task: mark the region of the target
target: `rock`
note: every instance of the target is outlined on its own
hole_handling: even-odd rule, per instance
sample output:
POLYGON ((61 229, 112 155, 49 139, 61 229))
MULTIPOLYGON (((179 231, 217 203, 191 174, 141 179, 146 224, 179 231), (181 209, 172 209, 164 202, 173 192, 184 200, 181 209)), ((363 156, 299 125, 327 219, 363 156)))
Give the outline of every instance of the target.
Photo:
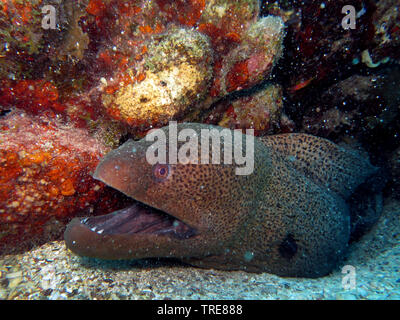
POLYGON ((399 26, 400 22, 400 13, 398 7, 398 2, 395 0, 383 0, 376 3, 376 9, 372 17, 372 23, 374 27, 374 33, 372 41, 369 45, 368 54, 371 60, 371 67, 376 67, 383 63, 386 63, 390 60, 400 62, 400 30, 399 26))
MULTIPOLYGON (((40 39, 37 50, 22 50, 20 42, 11 41, 6 43, 5 65, 0 64, 1 83, 0 98, 3 102, 0 107, 4 110, 17 106, 33 114, 52 113, 62 116, 65 121, 81 127, 89 128, 100 121, 107 127, 107 123, 120 122, 120 131, 128 131, 135 136, 140 136, 153 127, 165 125, 169 120, 181 120, 200 121, 199 114, 218 100, 235 91, 252 87, 266 79, 282 53, 282 43, 285 32, 281 17, 272 16, 259 18, 259 2, 255 0, 241 0, 234 3, 226 0, 197 1, 193 0, 182 1, 160 0, 128 2, 112 1, 92 1, 76 4, 72 1, 48 1, 56 10, 60 29, 44 31, 41 27, 41 19, 26 20, 19 31, 21 36, 32 36, 24 30, 38 30, 37 35, 40 39)), ((14 19, 17 14, 32 12, 39 9, 37 2, 23 2, 14 8, 2 6, 0 22, 14 19)), ((14 31, 13 25, 3 33, 9 37, 14 31)), ((34 44, 29 37, 29 43, 34 44)))
POLYGON ((283 105, 282 100, 282 92, 280 86, 271 84, 265 87, 265 88, 250 96, 240 97, 235 100, 224 101, 214 107, 213 111, 208 116, 206 122, 218 125, 232 129, 254 129, 256 135, 261 135, 268 134, 279 131, 283 105))
MULTIPOLYGON (((400 148, 399 146, 392 154, 389 161, 389 164, 392 177, 392 181, 391 185, 392 189, 392 193, 395 198, 400 199, 400 148)), ((398 282, 400 283, 400 278, 398 282)))
POLYGON ((222 60, 216 63, 214 84, 211 90, 211 96, 217 96, 221 97, 238 90, 252 87, 265 79, 281 56, 282 52, 282 41, 285 34, 283 22, 281 18, 274 16, 269 16, 263 18, 252 24, 242 37, 242 41, 226 55, 221 57, 222 60))
POLYGON ((364 142, 370 149, 374 149, 381 153, 386 148, 392 149, 398 125, 397 118, 399 114, 398 101, 400 101, 400 95, 396 89, 400 84, 400 73, 398 67, 388 67, 373 75, 354 75, 339 82, 319 92, 317 96, 312 96, 306 100, 303 106, 305 110, 302 122, 302 130, 315 135, 319 135, 337 141, 343 141, 344 136, 350 136, 364 142), (382 142, 382 136, 389 137, 382 142))
POLYGON ((55 238, 62 233, 66 222, 76 215, 95 211, 96 205, 100 199, 105 200, 104 206, 115 206, 115 199, 106 193, 104 185, 94 180, 90 174, 95 168, 99 160, 108 151, 107 147, 89 135, 86 130, 64 125, 59 121, 44 116, 36 117, 30 116, 20 110, 15 110, 0 119, 0 254, 22 250, 39 243, 55 238))
MULTIPOLYGON (((112 109, 111 113, 120 115, 120 119, 134 126, 143 125, 147 127, 165 125, 170 119, 181 118, 202 101, 209 87, 212 74, 212 67, 213 57, 208 38, 197 31, 182 29, 171 30, 168 34, 156 37, 148 46, 150 54, 144 61, 144 71, 135 70, 144 76, 131 84, 122 85, 114 92, 110 94, 106 93, 102 94, 102 100, 106 110, 112 109)), ((132 69, 128 69, 126 74, 133 73, 132 69)))

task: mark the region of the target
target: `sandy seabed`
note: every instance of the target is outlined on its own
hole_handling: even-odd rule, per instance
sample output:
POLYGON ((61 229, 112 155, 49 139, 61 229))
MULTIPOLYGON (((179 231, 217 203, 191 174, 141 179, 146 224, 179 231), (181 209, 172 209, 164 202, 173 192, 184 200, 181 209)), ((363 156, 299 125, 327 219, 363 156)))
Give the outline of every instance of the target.
POLYGON ((152 260, 134 261, 104 261, 78 257, 67 250, 63 241, 55 241, 21 254, 0 256, 0 299, 273 299, 400 299, 400 201, 386 199, 383 214, 375 227, 357 243, 352 244, 347 258, 340 267, 328 276, 316 279, 294 278, 282 278, 268 273, 256 274, 235 271, 231 272, 194 268, 177 262, 152 260), (354 288, 344 288, 342 282, 344 275, 341 271, 344 265, 353 266, 355 271, 355 282, 343 281, 349 285, 354 284, 354 288))

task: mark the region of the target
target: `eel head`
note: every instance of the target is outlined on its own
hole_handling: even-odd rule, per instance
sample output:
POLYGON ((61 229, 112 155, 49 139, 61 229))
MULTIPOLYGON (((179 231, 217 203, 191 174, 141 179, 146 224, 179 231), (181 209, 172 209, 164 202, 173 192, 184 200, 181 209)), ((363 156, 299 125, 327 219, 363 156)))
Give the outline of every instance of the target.
MULTIPOLYGON (((218 165, 181 164, 161 163, 150 164, 146 157, 146 152, 153 143, 143 139, 139 141, 130 140, 106 155, 99 164, 94 174, 94 178, 138 201, 132 206, 106 215, 73 219, 67 227, 64 236, 68 248, 79 255, 107 259, 136 259, 154 257, 199 257, 217 254, 223 250, 224 240, 228 240, 233 229, 235 218, 233 214, 230 218, 231 225, 226 223, 226 214, 215 214, 222 209, 231 205, 228 198, 234 195, 226 186, 234 186, 236 177, 232 166, 218 165)), ((205 125, 192 124, 198 131, 205 125)), ((168 127, 162 128, 168 138, 168 127)), ((167 137, 167 160, 169 154, 167 137)))

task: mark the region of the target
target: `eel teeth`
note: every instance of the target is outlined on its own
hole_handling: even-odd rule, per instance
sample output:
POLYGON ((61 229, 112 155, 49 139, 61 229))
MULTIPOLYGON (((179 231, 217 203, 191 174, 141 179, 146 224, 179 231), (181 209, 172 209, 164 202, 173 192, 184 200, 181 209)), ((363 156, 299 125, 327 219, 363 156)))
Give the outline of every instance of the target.
POLYGON ((81 223, 86 223, 88 219, 88 217, 84 218, 81 220, 81 223))

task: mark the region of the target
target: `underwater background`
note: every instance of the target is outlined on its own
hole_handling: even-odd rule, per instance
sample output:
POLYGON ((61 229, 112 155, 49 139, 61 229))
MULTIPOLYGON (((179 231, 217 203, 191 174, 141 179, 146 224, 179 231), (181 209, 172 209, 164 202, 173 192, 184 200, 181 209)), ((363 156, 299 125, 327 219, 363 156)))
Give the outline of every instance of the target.
POLYGON ((0 0, 0 299, 400 299, 400 8, 397 0, 300 1, 210 0, 85 0, 81 1, 39 0, 0 0), (72 218, 105 214, 125 207, 133 200, 91 177, 102 157, 128 140, 143 138, 150 129, 163 127, 173 120, 217 125, 231 129, 253 129, 256 137, 290 133, 307 133, 362 151, 373 165, 384 169, 387 182, 381 193, 382 214, 372 228, 351 243, 346 257, 330 275, 315 279, 280 277, 272 274, 195 268, 175 260, 157 259, 122 261, 105 261, 77 256, 66 248, 62 235, 72 218))

